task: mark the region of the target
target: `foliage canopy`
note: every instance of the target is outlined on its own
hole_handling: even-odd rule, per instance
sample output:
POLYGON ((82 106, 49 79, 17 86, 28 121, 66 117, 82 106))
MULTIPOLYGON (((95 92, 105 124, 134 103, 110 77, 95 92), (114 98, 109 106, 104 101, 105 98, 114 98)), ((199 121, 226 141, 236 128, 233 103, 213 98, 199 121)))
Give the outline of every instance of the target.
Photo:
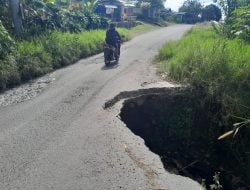
POLYGON ((205 6, 201 11, 201 17, 202 21, 209 21, 213 20, 215 21, 219 21, 222 17, 221 9, 217 6, 213 4, 212 4, 205 6))

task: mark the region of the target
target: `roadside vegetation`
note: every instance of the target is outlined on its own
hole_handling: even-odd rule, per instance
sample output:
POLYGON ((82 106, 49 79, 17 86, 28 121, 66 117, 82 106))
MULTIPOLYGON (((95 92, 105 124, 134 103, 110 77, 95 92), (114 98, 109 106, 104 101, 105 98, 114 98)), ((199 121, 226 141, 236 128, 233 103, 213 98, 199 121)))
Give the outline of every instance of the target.
MULTIPOLYGON (((27 0, 21 1, 21 10, 19 15, 17 12, 15 17, 12 16, 10 10, 15 10, 9 0, 4 0, 0 2, 0 91, 7 89, 26 81, 30 80, 59 68, 72 64, 80 59, 102 52, 106 29, 110 20, 107 18, 94 13, 94 0, 84 1, 78 1, 72 4, 71 1, 43 0, 27 0)), ((148 24, 142 24, 130 29, 118 28, 124 42, 130 39, 134 36, 147 31, 152 30, 155 26, 148 24)))
MULTIPOLYGON (((8 42, 2 51, 4 50, 4 55, 0 59, 0 90, 4 90, 6 88, 11 87, 25 81, 29 80, 47 73, 55 69, 74 63, 80 59, 98 53, 102 52, 105 35, 105 30, 92 30, 76 33, 55 31, 45 34, 34 39, 24 40, 15 42, 8 36, 3 36, 8 42), (8 52, 6 52, 6 48, 9 48, 8 52)), ((133 30, 119 28, 118 30, 123 37, 123 41, 129 40, 133 30)))
POLYGON ((240 5, 239 1, 236 7, 232 8, 224 1, 220 1, 221 5, 224 9, 226 17, 225 23, 219 24, 198 25, 192 28, 181 40, 174 42, 169 42, 160 49, 158 56, 160 63, 160 71, 166 74, 168 78, 191 88, 194 94, 198 92, 200 96, 197 100, 201 108, 201 112, 205 112, 207 115, 211 115, 211 122, 213 121, 216 128, 213 128, 213 133, 206 133, 208 139, 211 139, 213 142, 220 141, 223 146, 219 150, 216 146, 210 147, 210 155, 224 153, 221 157, 231 155, 224 160, 228 164, 223 168, 217 168, 217 171, 222 173, 221 178, 228 179, 226 180, 230 185, 230 189, 249 188, 250 165, 250 157, 249 153, 250 141, 249 137, 250 99, 250 51, 249 14, 250 8, 248 3, 240 5))
MULTIPOLYGON (((92 1, 86 4, 78 4, 82 6, 75 9, 68 2, 42 1, 25 0, 21 2, 22 8, 18 11, 14 17, 10 10, 18 10, 11 2, 7 0, 0 1, 0 91, 47 73, 55 69, 71 64, 80 59, 99 52, 102 50, 102 44, 104 40, 105 30, 108 25, 108 19, 95 14, 92 11, 91 5, 92 1)), ((124 38, 128 38, 128 31, 124 30, 124 38)))
MULTIPOLYGON (((189 94, 189 100, 196 100, 196 107, 191 107, 192 110, 199 108, 201 119, 204 114, 211 120, 204 120, 203 125, 198 128, 190 126, 185 126, 195 133, 199 131, 199 143, 202 144, 208 140, 214 146, 207 146, 206 152, 209 152, 207 160, 211 159, 213 162, 209 163, 210 167, 222 173, 221 178, 223 186, 232 189, 249 186, 249 148, 250 146, 249 131, 250 91, 250 45, 239 39, 228 39, 216 33, 212 27, 195 27, 189 32, 180 41, 167 43, 159 52, 159 59, 161 62, 161 72, 167 73, 167 76, 173 80, 190 87, 193 93, 189 94), (231 180, 235 177, 239 179, 236 181, 231 180), (223 162, 218 161, 224 157, 223 162), (210 128, 204 129, 205 125, 210 128), (213 123, 212 126, 207 123, 213 123), (225 139, 230 136, 232 138, 225 139), (217 160, 212 158, 218 158, 217 160)), ((175 127, 177 128, 181 126, 178 122, 175 127)), ((184 129, 180 129, 181 134, 184 129)))
POLYGON ((136 27, 132 28, 130 33, 131 33, 130 37, 135 37, 133 36, 139 35, 143 33, 151 31, 156 29, 160 27, 157 26, 152 24, 142 23, 144 24, 137 25, 136 27))
MULTIPOLYGON (((105 30, 92 30, 75 33, 58 31, 51 31, 37 37, 23 40, 14 41, 0 22, 1 38, 4 43, 0 48, 1 55, 0 58, 0 91, 12 87, 21 83, 45 74, 59 68, 72 64, 81 59, 102 52, 105 35, 105 30)), ((144 32, 152 30, 157 27, 149 24, 142 24, 130 29, 120 28, 117 29, 122 37, 124 42, 130 40, 133 36, 138 35, 144 32)))
POLYGON ((160 61, 163 61, 162 70, 169 72, 169 77, 179 82, 189 84, 198 88, 203 88, 209 96, 218 97, 224 104, 227 112, 236 115, 244 113, 247 114, 247 109, 250 105, 250 57, 250 45, 238 39, 229 40, 216 33, 212 27, 195 27, 190 31, 188 32, 184 38, 177 42, 172 42, 168 43, 160 50, 159 57, 160 61), (231 105, 235 108, 233 111, 231 105))

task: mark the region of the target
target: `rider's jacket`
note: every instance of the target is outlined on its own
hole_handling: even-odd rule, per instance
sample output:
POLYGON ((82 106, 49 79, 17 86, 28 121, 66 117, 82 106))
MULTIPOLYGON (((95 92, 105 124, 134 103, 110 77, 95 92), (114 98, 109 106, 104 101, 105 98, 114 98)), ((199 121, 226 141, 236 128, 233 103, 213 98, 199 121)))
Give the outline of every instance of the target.
POLYGON ((118 32, 113 28, 114 29, 109 29, 106 33, 106 43, 110 44, 111 45, 116 46, 117 42, 122 40, 121 39, 121 38, 118 32))

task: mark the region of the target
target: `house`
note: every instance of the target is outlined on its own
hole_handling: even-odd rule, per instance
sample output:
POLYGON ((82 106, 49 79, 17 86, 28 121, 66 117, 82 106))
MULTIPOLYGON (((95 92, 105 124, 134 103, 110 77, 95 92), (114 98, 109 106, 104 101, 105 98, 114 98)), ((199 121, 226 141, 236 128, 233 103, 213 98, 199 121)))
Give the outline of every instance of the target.
POLYGON ((192 13, 184 12, 177 12, 179 13, 175 13, 177 21, 177 22, 184 23, 192 24, 197 22, 198 20, 192 13))
POLYGON ((166 20, 166 19, 172 15, 173 13, 171 9, 172 8, 164 8, 160 10, 160 17, 166 20))
POLYGON ((136 13, 139 11, 137 7, 136 9, 136 5, 137 1, 119 0, 97 0, 95 3, 95 10, 94 12, 103 16, 105 16, 113 20, 113 21, 132 20, 136 19, 136 13))

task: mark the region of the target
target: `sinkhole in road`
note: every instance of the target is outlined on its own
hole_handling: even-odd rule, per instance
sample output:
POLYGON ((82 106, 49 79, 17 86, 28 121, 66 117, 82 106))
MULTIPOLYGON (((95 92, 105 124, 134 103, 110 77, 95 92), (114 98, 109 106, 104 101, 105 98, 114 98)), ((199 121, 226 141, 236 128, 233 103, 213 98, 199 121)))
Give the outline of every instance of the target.
POLYGON ((146 145, 153 152, 159 155, 166 170, 172 173, 189 177, 201 183, 204 179, 207 185, 212 184, 215 172, 220 172, 220 182, 224 189, 237 189, 234 187, 247 187, 242 181, 242 172, 238 167, 240 166, 233 153, 228 150, 228 142, 216 140, 223 131, 224 127, 221 121, 221 115, 222 109, 221 104, 214 100, 204 101, 206 95, 200 92, 195 92, 190 89, 174 90, 170 93, 158 94, 150 93, 125 100, 120 115, 121 119, 133 133, 144 139, 146 145))

